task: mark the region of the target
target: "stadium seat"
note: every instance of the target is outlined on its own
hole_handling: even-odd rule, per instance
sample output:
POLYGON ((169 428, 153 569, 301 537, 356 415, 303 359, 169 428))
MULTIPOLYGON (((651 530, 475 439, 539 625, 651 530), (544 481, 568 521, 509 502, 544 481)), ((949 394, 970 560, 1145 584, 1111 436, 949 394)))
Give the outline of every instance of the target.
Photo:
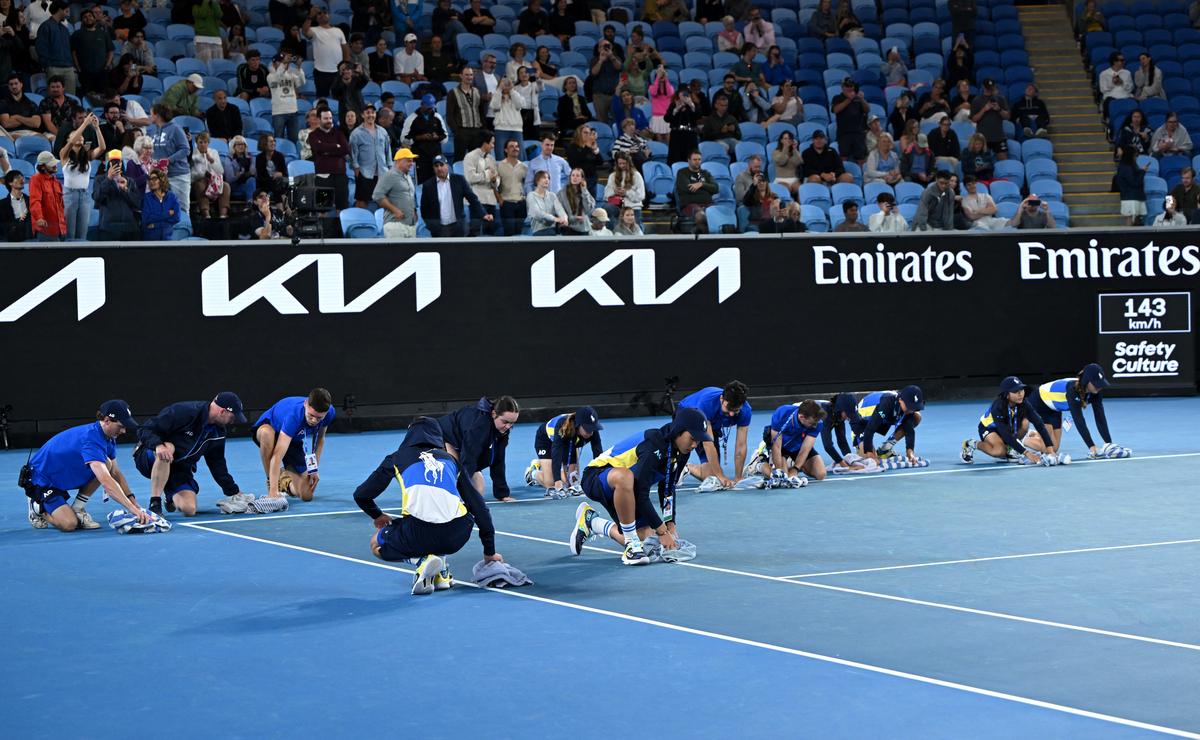
POLYGON ((918 204, 925 189, 920 184, 912 182, 899 182, 895 187, 895 196, 898 204, 918 204))
POLYGON ((306 175, 315 174, 315 164, 309 160, 296 160, 291 162, 287 165, 289 177, 301 177, 306 175))
POLYGON ((895 192, 892 186, 881 182, 874 182, 866 185, 863 190, 863 195, 864 201, 868 204, 873 204, 877 202, 878 196, 882 193, 887 193, 894 196, 895 192))
POLYGON ((825 213, 828 207, 823 209, 813 205, 807 205, 801 204, 801 219, 809 232, 828 232, 830 229, 825 213))
MULTIPOLYGON (((1036 158, 1025 162, 1025 172, 1026 176, 1031 182, 1038 179, 1057 179, 1058 171, 1058 167, 1056 163, 1053 159, 1045 158, 1036 158)), ((1155 161, 1155 168, 1158 163, 1155 161)))
POLYGON ((1004 180, 994 180, 989 187, 990 193, 997 204, 1006 203, 1012 203, 1019 204, 1022 199, 1020 187, 1015 183, 1004 180))
POLYGON ((718 142, 706 141, 699 142, 699 150, 702 156, 703 162, 719 162, 727 166, 732 161, 724 145, 718 142))
POLYGON ((813 206, 824 211, 834 204, 828 187, 819 183, 802 183, 799 189, 799 199, 801 204, 813 206))
POLYGON ((994 171, 994 178, 1002 180, 1008 180, 1019 186, 1024 183, 1024 168, 1022 163, 1013 159, 996 161, 994 171))
POLYGON ((377 238, 383 235, 377 226, 374 214, 370 210, 359 208, 348 208, 339 212, 339 219, 343 234, 347 238, 377 238))
POLYGON ((863 190, 858 185, 847 183, 837 183, 832 186, 832 199, 835 206, 848 201, 852 201, 861 204, 865 203, 863 190))
POLYGON ((1026 163, 1041 158, 1053 159, 1053 146, 1049 140, 1035 138, 1026 140, 1022 145, 1022 153, 1021 160, 1026 163))
POLYGON ((1029 185, 1029 192, 1037 194, 1041 199, 1049 201, 1056 200, 1060 201, 1063 200, 1063 190, 1062 185, 1055 180, 1043 179, 1041 180, 1031 181, 1029 185))

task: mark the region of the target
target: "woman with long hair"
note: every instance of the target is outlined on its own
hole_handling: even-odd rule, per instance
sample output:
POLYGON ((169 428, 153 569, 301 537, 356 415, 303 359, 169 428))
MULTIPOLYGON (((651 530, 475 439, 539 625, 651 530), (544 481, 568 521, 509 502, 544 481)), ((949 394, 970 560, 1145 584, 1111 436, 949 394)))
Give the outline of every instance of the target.
POLYGON ((557 102, 556 118, 559 135, 562 139, 573 135, 578 128, 589 121, 593 120, 586 100, 583 96, 582 86, 578 78, 569 74, 564 80, 562 89, 563 93, 557 102))
POLYGON ((286 192, 288 185, 286 162, 282 153, 277 150, 275 137, 270 134, 261 134, 259 140, 259 153, 255 162, 256 182, 259 187, 275 196, 279 196, 286 192))
POLYGON ((634 209, 627 207, 622 207, 613 230, 614 236, 643 236, 644 233, 637 220, 637 214, 634 209))
POLYGON ((797 197, 802 179, 801 175, 803 162, 800 148, 792 132, 785 131, 779 137, 776 147, 771 154, 772 162, 775 169, 775 182, 787 187, 792 194, 793 198, 797 197))
POLYGON ((568 220, 566 228, 568 234, 583 235, 591 234, 591 214, 595 207, 595 199, 588 186, 583 169, 575 168, 571 170, 568 182, 558 194, 559 201, 566 214, 568 220))
POLYGON ((164 241, 173 239, 173 228, 180 220, 180 206, 177 196, 170 190, 167 174, 163 170, 155 169, 148 176, 149 190, 143 196, 141 211, 142 231, 143 239, 150 241, 164 241))
POLYGON ((628 208, 634 209, 636 214, 641 212, 645 195, 645 184, 642 176, 633 165, 631 158, 624 154, 617 154, 614 158, 612 171, 608 178, 604 193, 606 202, 604 207, 614 221, 618 220, 619 211, 628 208))
POLYGON ((539 137, 541 123, 539 101, 539 97, 544 87, 543 82, 539 79, 532 67, 521 67, 518 71, 517 83, 512 90, 519 95, 523 103, 520 109, 520 113, 522 121, 522 139, 536 141, 539 137))
POLYGON ((656 70, 649 91, 651 106, 651 118, 649 124, 651 131, 658 142, 666 142, 670 139, 671 128, 664 118, 672 104, 675 91, 668 78, 667 72, 664 66, 660 65, 656 70))
POLYGON ((571 413, 557 415, 537 428, 534 443, 535 457, 526 469, 525 480, 527 485, 543 487, 547 498, 564 498, 568 495, 578 496, 584 493, 578 484, 581 472, 580 449, 590 443, 593 459, 599 457, 604 449, 598 432, 603 428, 594 409, 587 405, 571 413))
POLYGON ((691 152, 699 149, 698 131, 697 133, 699 118, 694 101, 688 89, 681 89, 676 92, 664 117, 665 122, 670 126, 670 132, 668 148, 668 163, 686 161, 691 152))
POLYGON ((973 175, 977 180, 988 184, 992 180, 995 160, 994 155, 988 147, 985 136, 976 132, 969 138, 967 146, 963 151, 960 160, 964 176, 973 175))
POLYGON ((759 173, 755 178, 753 183, 747 191, 742 203, 749 211, 749 225, 758 230, 761 224, 773 218, 772 206, 777 199, 764 173, 759 173))
POLYGON ((526 59, 527 49, 525 44, 518 41, 511 45, 508 56, 509 60, 506 64, 504 77, 508 78, 514 85, 518 82, 518 70, 527 66, 528 62, 526 59))
POLYGON ((58 154, 63 164, 63 183, 65 215, 67 228, 65 236, 67 240, 86 240, 94 200, 88 190, 91 178, 91 163, 103 153, 103 136, 100 130, 98 120, 94 114, 88 114, 79 127, 70 133, 65 144, 58 154), (94 129, 97 146, 91 147, 85 137, 85 133, 89 128, 94 129))
POLYGON ((566 158, 569 165, 573 168, 578 168, 584 173, 589 189, 594 190, 598 180, 598 167, 604 163, 604 157, 598 146, 598 133, 592 125, 583 125, 576 129, 573 139, 566 147, 566 158))
POLYGON ((1164 73, 1156 65, 1151 55, 1147 52, 1139 54, 1140 67, 1134 74, 1135 98, 1140 101, 1150 98, 1157 98, 1166 99, 1166 94, 1163 88, 1164 73))

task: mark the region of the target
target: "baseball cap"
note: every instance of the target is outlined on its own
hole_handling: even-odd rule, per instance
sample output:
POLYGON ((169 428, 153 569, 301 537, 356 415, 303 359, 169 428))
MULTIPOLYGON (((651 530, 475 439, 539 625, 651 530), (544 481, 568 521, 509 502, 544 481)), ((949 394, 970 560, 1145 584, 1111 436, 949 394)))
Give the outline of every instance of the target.
POLYGON ((908 412, 922 411, 925 405, 924 399, 924 395, 921 388, 915 385, 909 385, 900 390, 899 394, 899 399, 904 402, 908 412))
POLYGON ((214 400, 214 403, 225 410, 233 412, 235 416, 235 420, 240 423, 246 423, 246 418, 243 412, 243 408, 242 401, 236 393, 229 391, 218 393, 214 400))
POLYGON ((609 222, 609 217, 606 211, 602 208, 597 208, 592 211, 591 216, 592 219, 598 221, 605 222, 609 222))
POLYGON ((118 160, 122 160, 122 152, 119 148, 107 151, 105 159, 109 161, 118 160))
POLYGON ((1098 363, 1091 363, 1084 368, 1080 376, 1080 381, 1081 385, 1085 386, 1090 383, 1096 386, 1097 389, 1102 389, 1110 385, 1104 374, 1103 369, 1098 363))
POLYGON ((820 138, 823 139, 827 138, 826 134, 822 129, 818 129, 813 132, 811 138, 814 139, 820 138))
POLYGON ((435 165, 440 165, 438 164, 449 165, 448 161, 445 157, 441 155, 434 156, 433 163, 435 165))
POLYGON ((427 93, 422 96, 420 100, 420 104, 422 107, 431 108, 436 106, 436 98, 431 94, 427 93))
POLYGON ((99 409, 101 415, 119 423, 128 430, 135 430, 139 425, 133 417, 127 401, 117 399, 104 402, 99 409))
POLYGON ((417 35, 413 33, 408 33, 410 34, 405 35, 404 39, 403 39, 405 43, 412 41, 418 41, 417 35))
POLYGON ((200 89, 204 89, 204 82, 202 77, 198 73, 193 73, 186 78, 187 81, 193 84, 196 88, 200 89))
POLYGON ((928 138, 926 134, 920 133, 917 137, 917 143, 918 147, 923 148, 928 148, 928 138))
POLYGON ((845 76, 841 82, 841 84, 844 88, 848 86, 857 89, 858 87, 857 83, 849 76, 845 76))
POLYGON ((1000 392, 1006 394, 1023 390, 1028 386, 1017 376, 1008 376, 1001 381, 1000 388, 1000 392))
POLYGON ((698 442, 713 441, 709 429, 710 425, 706 417, 697 409, 685 407, 677 410, 671 426, 671 437, 674 438, 686 431, 691 433, 693 438, 698 442))
POLYGON ((579 428, 591 433, 604 428, 603 424, 600 423, 596 411, 591 406, 586 406, 578 409, 575 413, 575 419, 576 423, 579 428))
POLYGON ((37 166, 46 166, 57 165, 59 162, 50 151, 43 151, 38 154, 36 162, 37 166))
POLYGON ((880 116, 876 114, 870 114, 868 120, 868 124, 878 121, 882 120, 880 116))
POLYGON ((996 84, 994 79, 989 77, 984 80, 982 84, 985 88, 991 87, 995 87, 996 84))
POLYGON ((398 161, 402 159, 415 159, 419 157, 408 148, 399 148, 396 152, 393 158, 394 161, 398 161))

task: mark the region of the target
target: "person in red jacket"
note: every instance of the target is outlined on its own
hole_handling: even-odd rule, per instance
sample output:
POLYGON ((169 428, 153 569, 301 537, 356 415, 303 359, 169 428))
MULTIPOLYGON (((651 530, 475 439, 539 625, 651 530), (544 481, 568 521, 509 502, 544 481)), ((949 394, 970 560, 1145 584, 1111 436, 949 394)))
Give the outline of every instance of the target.
POLYGON ((39 241, 62 241, 66 233, 65 209, 62 186, 54 175, 59 163, 50 151, 43 151, 37 156, 37 171, 30 180, 29 194, 30 210, 35 237, 39 241))

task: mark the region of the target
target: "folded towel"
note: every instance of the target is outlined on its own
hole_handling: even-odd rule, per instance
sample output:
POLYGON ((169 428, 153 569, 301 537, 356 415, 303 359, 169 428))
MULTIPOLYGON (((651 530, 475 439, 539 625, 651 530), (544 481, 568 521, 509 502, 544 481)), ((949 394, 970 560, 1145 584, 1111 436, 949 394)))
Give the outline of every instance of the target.
POLYGON ((497 561, 481 560, 473 567, 473 581, 479 586, 503 588, 509 586, 522 586, 535 584, 523 572, 507 563, 497 561))

